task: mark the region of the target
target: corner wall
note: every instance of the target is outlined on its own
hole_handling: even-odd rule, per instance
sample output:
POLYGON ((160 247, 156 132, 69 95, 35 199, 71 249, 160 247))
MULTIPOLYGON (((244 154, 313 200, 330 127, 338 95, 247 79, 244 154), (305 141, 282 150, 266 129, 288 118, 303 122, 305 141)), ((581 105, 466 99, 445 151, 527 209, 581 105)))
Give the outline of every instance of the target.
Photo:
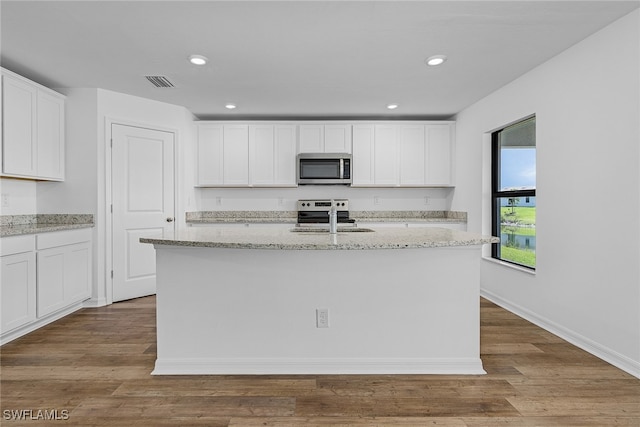
POLYGON ((468 230, 490 234, 490 150, 488 133, 531 114, 537 115, 537 268, 534 275, 488 260, 482 262, 481 285, 484 296, 640 378, 640 138, 640 11, 636 10, 461 112, 457 118, 457 187, 451 210, 469 211, 468 230))

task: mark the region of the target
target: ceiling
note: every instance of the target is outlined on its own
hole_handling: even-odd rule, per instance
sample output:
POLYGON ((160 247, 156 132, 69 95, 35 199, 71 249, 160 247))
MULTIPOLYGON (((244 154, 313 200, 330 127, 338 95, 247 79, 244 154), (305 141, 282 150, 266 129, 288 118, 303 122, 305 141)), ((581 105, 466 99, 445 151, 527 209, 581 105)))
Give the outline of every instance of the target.
POLYGON ((448 118, 636 8, 640 1, 219 1, 1 1, 1 66, 53 88, 101 88, 184 106, 200 119, 277 118, 448 118), (174 84, 174 88, 156 88, 144 78, 147 74, 165 76, 174 84), (440 67, 426 67, 425 58, 437 54, 447 55, 448 60, 440 67), (210 61, 204 66, 191 65, 187 59, 191 54, 205 55, 210 61), (226 110, 227 102, 237 104, 236 110, 226 110), (398 109, 387 110, 388 103, 398 103, 398 109))

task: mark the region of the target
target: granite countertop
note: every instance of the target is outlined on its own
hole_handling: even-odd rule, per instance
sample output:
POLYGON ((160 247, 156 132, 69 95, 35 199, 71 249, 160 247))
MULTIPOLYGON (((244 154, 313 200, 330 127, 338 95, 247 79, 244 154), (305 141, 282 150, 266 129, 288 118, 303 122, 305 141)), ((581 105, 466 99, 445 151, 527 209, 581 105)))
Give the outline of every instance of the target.
POLYGON ((441 228, 398 229, 394 228, 373 228, 373 232, 339 232, 333 235, 326 232, 293 232, 287 229, 279 229, 254 227, 250 229, 240 228, 193 228, 177 232, 171 236, 154 238, 148 237, 139 239, 143 243, 174 246, 243 249, 317 250, 356 250, 422 248, 469 246, 500 242, 498 238, 460 231, 441 228))
POLYGON ((47 232, 70 230, 84 228, 89 228, 94 226, 94 218, 92 214, 35 214, 33 215, 4 215, 0 216, 0 237, 16 236, 42 233, 47 232))
MULTIPOLYGON (((197 212, 186 212, 186 224, 242 223, 297 223, 297 211, 199 211, 197 212)), ((359 223, 376 222, 408 222, 449 223, 467 223, 467 212, 445 211, 350 211, 350 217, 359 223)))

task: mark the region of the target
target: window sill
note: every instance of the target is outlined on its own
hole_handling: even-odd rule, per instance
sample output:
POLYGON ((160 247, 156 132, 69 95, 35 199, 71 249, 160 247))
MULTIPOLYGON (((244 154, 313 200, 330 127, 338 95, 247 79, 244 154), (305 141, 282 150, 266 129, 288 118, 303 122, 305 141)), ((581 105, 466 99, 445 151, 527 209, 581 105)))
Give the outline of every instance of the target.
POLYGON ((518 266, 518 265, 506 262, 490 257, 483 256, 482 258, 483 260, 488 262, 506 267, 515 270, 535 276, 537 271, 529 269, 525 267, 518 266))

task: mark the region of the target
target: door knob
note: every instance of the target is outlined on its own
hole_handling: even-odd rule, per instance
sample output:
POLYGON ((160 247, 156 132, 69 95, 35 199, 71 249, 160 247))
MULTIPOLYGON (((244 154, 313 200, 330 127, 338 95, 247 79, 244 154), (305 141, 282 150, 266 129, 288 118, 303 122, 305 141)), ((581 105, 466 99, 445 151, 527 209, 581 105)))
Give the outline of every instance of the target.
POLYGON ((173 222, 174 218, 170 217, 167 217, 166 220, 166 222, 173 222))

